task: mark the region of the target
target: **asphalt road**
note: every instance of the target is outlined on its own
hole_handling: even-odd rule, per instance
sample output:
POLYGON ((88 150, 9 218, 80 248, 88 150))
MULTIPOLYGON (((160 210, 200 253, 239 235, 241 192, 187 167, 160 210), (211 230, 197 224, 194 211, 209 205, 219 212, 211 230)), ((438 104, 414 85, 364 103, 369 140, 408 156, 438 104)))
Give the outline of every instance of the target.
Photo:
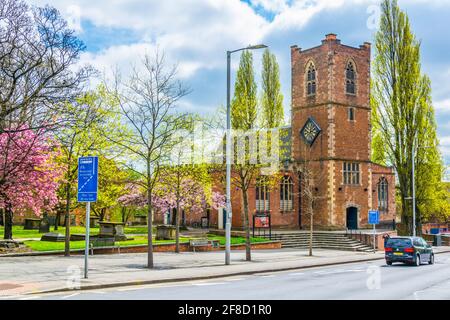
POLYGON ((219 278, 206 281, 198 281, 116 288, 87 291, 66 292, 57 294, 29 296, 19 299, 52 299, 63 300, 80 299, 99 300, 130 299, 175 299, 206 300, 223 299, 227 300, 252 299, 351 299, 414 299, 418 300, 435 299, 450 299, 450 253, 436 255, 435 265, 424 264, 418 267, 395 264, 391 266, 385 265, 383 261, 339 265, 328 267, 305 269, 294 271, 219 278))

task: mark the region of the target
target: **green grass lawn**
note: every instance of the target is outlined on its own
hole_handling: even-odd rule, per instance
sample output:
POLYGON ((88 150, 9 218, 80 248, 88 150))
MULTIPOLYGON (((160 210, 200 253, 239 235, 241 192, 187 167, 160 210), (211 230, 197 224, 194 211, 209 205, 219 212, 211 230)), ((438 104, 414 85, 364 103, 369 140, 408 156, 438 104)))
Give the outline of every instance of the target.
MULTIPOLYGON (((22 226, 13 226, 13 239, 36 238, 41 238, 42 234, 37 231, 39 230, 24 230, 22 226)), ((125 234, 147 234, 147 226, 128 226, 124 228, 125 234)), ((70 229, 71 234, 85 234, 86 229, 82 226, 71 226, 70 229)), ((52 225, 50 228, 50 232, 57 232, 64 235, 65 233, 65 227, 58 227, 58 231, 54 231, 54 227, 52 225)), ((90 230, 90 234, 95 235, 99 233, 99 227, 91 227, 90 230)), ((0 225, 0 238, 4 233, 4 227, 0 225)))
MULTIPOLYGON (((212 234, 208 234, 208 239, 213 240, 219 240, 219 244, 221 245, 225 245, 225 236, 221 236, 212 234)), ((244 244, 245 242, 245 237, 231 237, 231 244, 244 244)), ((254 243, 260 242, 264 242, 268 241, 268 239, 255 237, 251 237, 251 242, 254 243)))
MULTIPOLYGON (((44 241, 31 240, 23 242, 34 251, 59 251, 64 250, 64 242, 50 242, 44 241)), ((118 244, 122 247, 137 245, 142 245, 147 244, 147 238, 143 236, 135 237, 133 240, 125 241, 121 241, 115 242, 116 246, 118 244)), ((85 241, 71 241, 70 246, 71 249, 85 249, 85 241)), ((155 244, 170 243, 174 243, 174 240, 154 240, 153 243, 155 244)), ((184 242, 189 241, 189 238, 180 237, 180 242, 184 242)))

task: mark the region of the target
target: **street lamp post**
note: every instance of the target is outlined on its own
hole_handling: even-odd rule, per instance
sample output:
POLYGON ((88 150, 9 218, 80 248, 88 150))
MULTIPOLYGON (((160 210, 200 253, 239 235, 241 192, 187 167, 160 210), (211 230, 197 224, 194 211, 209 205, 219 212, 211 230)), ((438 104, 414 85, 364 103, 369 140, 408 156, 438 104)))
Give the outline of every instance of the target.
POLYGON ((252 50, 266 48, 266 45, 260 44, 261 45, 250 46, 243 48, 231 51, 227 51, 227 122, 226 145, 226 227, 225 225, 226 233, 226 241, 225 260, 225 264, 230 265, 231 241, 231 223, 232 219, 231 200, 231 134, 231 120, 230 91, 230 84, 231 78, 230 74, 231 64, 231 55, 232 53, 244 50, 252 50))

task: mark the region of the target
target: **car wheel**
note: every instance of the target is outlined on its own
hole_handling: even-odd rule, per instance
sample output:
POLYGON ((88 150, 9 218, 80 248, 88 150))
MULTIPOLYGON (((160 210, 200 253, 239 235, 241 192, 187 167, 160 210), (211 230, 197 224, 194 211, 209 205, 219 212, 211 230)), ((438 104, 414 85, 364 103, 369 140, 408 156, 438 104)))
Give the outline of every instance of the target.
POLYGON ((415 258, 414 263, 415 266, 419 266, 421 265, 421 261, 420 256, 418 253, 415 258))
POLYGON ((386 261, 386 264, 390 266, 392 265, 392 262, 390 261, 386 261))
POLYGON ((431 254, 430 257, 429 264, 432 265, 434 264, 434 254, 431 254))

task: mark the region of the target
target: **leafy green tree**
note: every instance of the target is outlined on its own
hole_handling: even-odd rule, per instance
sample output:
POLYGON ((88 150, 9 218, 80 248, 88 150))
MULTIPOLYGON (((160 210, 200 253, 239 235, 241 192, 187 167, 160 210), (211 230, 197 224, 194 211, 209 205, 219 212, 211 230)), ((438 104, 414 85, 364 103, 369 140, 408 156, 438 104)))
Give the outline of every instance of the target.
MULTIPOLYGON (((66 238, 65 245, 65 255, 70 256, 70 211, 79 204, 72 205, 71 200, 76 195, 75 183, 77 178, 78 162, 78 158, 82 156, 93 155, 97 155, 108 148, 109 143, 105 136, 105 132, 112 131, 118 127, 118 124, 112 126, 114 115, 113 110, 103 104, 101 98, 104 93, 104 88, 100 87, 97 92, 89 92, 80 97, 74 103, 67 103, 65 110, 65 117, 70 120, 65 126, 58 130, 55 134, 61 149, 61 155, 60 160, 63 164, 65 168, 65 172, 64 177, 65 183, 59 193, 64 195, 65 199, 65 225, 66 229, 65 234, 66 238)), ((55 229, 57 229, 59 221, 59 215, 58 213, 55 224, 55 229)))
POLYGON ((276 59, 276 56, 267 49, 264 50, 263 57, 262 82, 262 110, 264 116, 262 126, 268 128, 274 128, 283 125, 284 121, 283 98, 279 76, 279 66, 276 59))
POLYGON ((420 59, 420 43, 412 33, 408 16, 399 7, 396 0, 384 0, 381 5, 382 11, 380 27, 376 35, 375 44, 376 54, 373 67, 372 97, 374 140, 375 153, 377 160, 393 166, 397 172, 399 191, 401 198, 402 222, 406 228, 405 232, 409 233, 412 225, 412 204, 410 198, 412 194, 412 164, 413 150, 417 150, 415 159, 416 175, 417 230, 420 235, 422 219, 427 217, 427 208, 430 203, 436 204, 434 196, 436 190, 440 189, 443 167, 436 134, 436 125, 431 98, 431 87, 429 78, 421 72, 420 59))
POLYGON ((129 177, 127 171, 120 168, 114 159, 109 159, 104 156, 100 156, 99 159, 98 193, 98 199, 92 206, 93 213, 98 217, 100 221, 104 221, 108 210, 119 206, 118 198, 126 194, 125 186, 129 181, 129 177))
POLYGON ((239 69, 237 72, 234 95, 231 105, 231 116, 232 128, 235 129, 248 130, 256 128, 257 124, 256 122, 257 118, 257 84, 256 84, 253 66, 253 54, 249 51, 243 51, 241 55, 239 69))
MULTIPOLYGON (((378 125, 379 121, 378 117, 377 108, 372 108, 371 117, 372 129, 371 150, 372 148, 371 157, 372 161, 378 164, 383 165, 387 165, 386 162, 387 159, 386 150, 383 140, 383 137, 378 125)), ((374 99, 374 95, 371 95, 371 105, 374 106, 376 105, 376 101, 374 99)))

